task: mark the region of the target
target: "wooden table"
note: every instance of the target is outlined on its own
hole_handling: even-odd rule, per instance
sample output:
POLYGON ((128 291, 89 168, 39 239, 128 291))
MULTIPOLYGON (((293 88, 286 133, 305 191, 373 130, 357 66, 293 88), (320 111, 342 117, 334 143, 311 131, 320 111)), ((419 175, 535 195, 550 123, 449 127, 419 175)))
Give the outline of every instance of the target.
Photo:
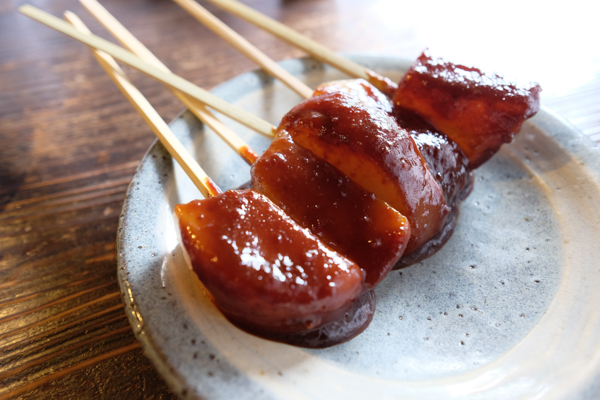
MULTIPOLYGON (((155 137, 82 45, 15 12, 24 1, 10 0, 0 3, 0 398, 174 398, 144 355, 131 330, 122 305, 116 277, 115 238, 123 197, 138 163, 155 137)), ((250 0, 246 3, 339 51, 415 57, 428 45, 434 53, 538 80, 544 89, 542 103, 561 114, 592 139, 600 142, 600 52, 597 1, 572 2, 554 10, 547 2, 506 1, 489 9, 476 1, 430 2, 308 0, 304 1, 250 0)), ((207 89, 255 66, 173 4, 167 0, 107 0, 102 3, 176 73, 207 89)), ((300 56, 302 52, 207 4, 208 9, 276 60, 300 56)), ((172 119, 183 106, 154 81, 128 70, 134 81, 166 120, 172 119)), ((109 37, 75 0, 30 1, 59 17, 67 9, 77 12, 100 36, 109 37)))

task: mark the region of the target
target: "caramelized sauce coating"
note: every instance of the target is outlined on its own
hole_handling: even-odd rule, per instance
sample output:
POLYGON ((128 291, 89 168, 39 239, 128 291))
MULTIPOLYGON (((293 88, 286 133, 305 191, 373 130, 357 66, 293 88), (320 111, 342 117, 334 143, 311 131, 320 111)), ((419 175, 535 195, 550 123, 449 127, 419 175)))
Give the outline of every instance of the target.
POLYGON ((400 128, 394 119, 381 109, 370 106, 359 98, 342 93, 336 92, 318 95, 307 100, 292 109, 283 119, 279 129, 290 133, 295 143, 311 152, 332 165, 366 190, 396 209, 410 220, 411 238, 405 252, 407 255, 437 233, 444 224, 445 218, 450 210, 446 203, 444 194, 408 132, 400 128))
POLYGON ((274 141, 253 166, 251 171, 253 188, 264 194, 298 223, 319 237, 326 245, 357 263, 365 272, 365 286, 369 289, 374 288, 387 274, 402 255, 410 237, 409 221, 397 211, 362 188, 332 166, 294 143, 286 131, 280 129, 274 141))
POLYGON ((388 113, 392 113, 392 102, 383 93, 370 83, 363 79, 350 79, 346 80, 343 80, 327 82, 320 85, 316 88, 312 97, 327 93, 343 93, 360 99, 368 106, 376 107, 388 113))
POLYGON ((183 244, 189 256, 193 269, 212 296, 216 305, 228 319, 242 328, 255 333, 268 332, 272 335, 293 336, 299 332, 306 333, 335 322, 357 307, 356 302, 363 294, 363 273, 358 265, 323 245, 315 236, 292 221, 286 214, 263 195, 253 190, 231 190, 213 198, 194 201, 176 207, 183 244))
POLYGON ((473 172, 468 169, 468 160, 464 154, 452 140, 445 135, 439 132, 430 124, 413 112, 397 106, 392 109, 390 100, 369 83, 361 79, 323 83, 315 91, 315 95, 338 92, 345 93, 358 98, 370 106, 377 107, 386 112, 393 115, 400 126, 409 132, 416 144, 427 165, 441 187, 445 197, 447 205, 452 208, 451 213, 447 216, 443 227, 432 237, 408 254, 402 256, 393 269, 404 268, 422 260, 432 255, 442 247, 452 235, 458 218, 460 202, 469 194, 473 186, 474 180, 473 172))
POLYGON ((444 192, 448 206, 453 207, 458 193, 465 187, 469 174, 468 167, 468 160, 457 144, 445 135, 439 132, 430 124, 414 112, 398 106, 392 108, 392 102, 380 91, 370 83, 362 79, 352 79, 324 83, 315 89, 314 96, 326 93, 344 93, 358 98, 367 105, 379 108, 393 116, 400 127, 408 131, 415 141, 420 152, 444 192))
POLYGON ((324 348, 345 342, 355 337, 364 331, 372 321, 376 305, 376 299, 373 290, 369 290, 364 294, 340 309, 333 315, 329 322, 324 323, 316 328, 300 330, 295 332, 281 332, 269 330, 265 330, 262 326, 255 324, 251 324, 247 321, 239 321, 229 317, 229 320, 241 329, 260 337, 297 346, 309 348, 324 348))
POLYGON ((534 115, 539 110, 539 95, 541 88, 536 83, 522 86, 507 81, 498 75, 483 72, 477 68, 451 63, 439 58, 433 58, 426 49, 418 58, 398 85, 398 89, 393 99, 394 105, 416 112, 439 130, 455 141, 468 158, 470 168, 475 169, 496 153, 502 144, 510 142, 521 127, 524 120, 534 115))
POLYGON ((434 254, 443 247, 453 234, 460 212, 460 204, 472 191, 474 186, 475 178, 473 171, 469 171, 466 177, 466 183, 460 192, 458 192, 455 198, 455 202, 450 213, 447 217, 444 225, 438 233, 414 251, 407 256, 403 256, 392 269, 398 269, 410 266, 434 254))
POLYGON ((472 174, 468 167, 468 160, 457 144, 442 133, 436 131, 436 129, 414 113, 410 111, 396 107, 394 114, 399 125, 408 131, 417 145, 421 154, 443 190, 448 206, 453 208, 458 202, 458 196, 466 186, 472 174))

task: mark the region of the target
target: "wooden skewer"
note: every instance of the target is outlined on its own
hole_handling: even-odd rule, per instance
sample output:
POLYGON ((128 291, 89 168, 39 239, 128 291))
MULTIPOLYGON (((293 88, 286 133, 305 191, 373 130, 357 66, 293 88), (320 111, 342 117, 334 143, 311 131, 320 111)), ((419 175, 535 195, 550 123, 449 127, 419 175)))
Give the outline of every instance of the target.
POLYGON ((267 31, 289 43, 305 51, 317 59, 336 68, 353 77, 367 80, 388 96, 392 96, 398 86, 389 79, 369 69, 359 65, 335 53, 324 46, 292 29, 235 0, 207 0, 211 3, 267 31))
POLYGON ((274 137, 276 127, 271 124, 240 108, 234 106, 222 99, 184 79, 174 74, 167 73, 160 69, 144 61, 129 51, 122 48, 95 35, 81 32, 68 23, 41 10, 30 5, 24 5, 19 8, 20 12, 38 21, 87 45, 102 51, 163 83, 192 97, 250 128, 268 137, 274 137))
MULTIPOLYGON (((172 72, 129 31, 111 14, 96 0, 80 0, 80 3, 126 48, 145 61, 168 73, 172 72)), ((170 89, 174 95, 195 115, 213 130, 233 149, 247 162, 252 165, 259 155, 253 150, 237 135, 214 116, 206 107, 182 93, 182 92, 170 89)))
POLYGON ((313 90, 298 79, 289 73, 241 36, 234 31, 203 7, 193 0, 173 0, 194 17, 234 47, 256 63, 272 76, 279 79, 291 89, 304 98, 308 98, 312 96, 313 90))
MULTIPOLYGON (((200 191, 205 198, 216 196, 222 192, 210 178, 206 174, 199 165, 185 149, 164 121, 143 95, 139 91, 127 78, 125 74, 112 57, 91 47, 90 49, 97 60, 107 73, 144 119, 171 155, 178 162, 200 191)), ((67 11, 64 16, 76 29, 84 34, 92 34, 87 27, 74 13, 67 11)))

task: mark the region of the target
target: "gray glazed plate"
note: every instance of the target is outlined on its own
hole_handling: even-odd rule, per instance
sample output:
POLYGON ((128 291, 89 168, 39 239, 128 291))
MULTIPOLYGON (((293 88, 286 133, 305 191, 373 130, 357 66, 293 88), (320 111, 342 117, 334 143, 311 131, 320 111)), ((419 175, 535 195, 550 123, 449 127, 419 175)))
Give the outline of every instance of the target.
MULTIPOLYGON (((405 269, 392 272, 377 289, 377 310, 370 328, 350 342, 323 350, 308 350, 262 340, 238 330, 222 317, 206 296, 201 283, 187 267, 178 244, 172 216, 174 205, 200 198, 200 194, 159 143, 153 145, 141 163, 128 191, 118 233, 119 281, 130 322, 143 349, 174 392, 182 398, 227 399, 329 399, 333 398, 498 399, 536 398, 559 399, 591 399, 600 397, 600 214, 597 209, 600 193, 600 148, 546 108, 524 124, 518 138, 477 171, 476 188, 463 204, 457 230, 445 247, 429 259, 405 269)), ((249 180, 249 167, 187 111, 169 125, 222 189, 234 188, 249 180)), ((212 92, 277 125, 281 117, 302 99, 288 89, 257 71, 224 82, 212 92)), ((283 61, 282 65, 313 87, 324 81, 344 78, 339 73, 311 59, 283 61)), ((411 63, 406 60, 356 55, 356 61, 397 80, 411 63)), ((227 123, 256 150, 262 152, 270 142, 237 124, 227 123)))

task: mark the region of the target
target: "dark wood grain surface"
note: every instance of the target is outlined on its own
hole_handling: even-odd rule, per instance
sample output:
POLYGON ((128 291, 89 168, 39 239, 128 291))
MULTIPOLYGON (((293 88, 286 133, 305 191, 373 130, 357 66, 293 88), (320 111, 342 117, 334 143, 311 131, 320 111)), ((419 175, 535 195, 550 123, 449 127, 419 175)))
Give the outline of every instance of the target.
MULTIPOLYGON (((132 332, 123 309, 116 277, 115 236, 124 194, 138 164, 155 137, 82 45, 23 16, 15 11, 23 1, 5 0, 0 3, 0 398, 103 398, 152 399, 175 398, 144 355, 132 332)), ((246 3, 339 51, 414 57, 427 45, 436 53, 538 80, 544 89, 542 103, 565 117, 593 140, 600 141, 600 49, 596 44, 600 31, 593 15, 598 15, 598 2, 572 2, 554 10, 549 3, 507 1, 487 8, 478 2, 430 2, 305 0, 250 0, 246 3)), ((177 74, 207 88, 255 67, 169 0, 107 0, 102 3, 177 74)), ((205 4, 212 12, 276 60, 300 56, 300 52, 241 21, 205 4)), ((129 69, 133 81, 168 122, 183 108, 163 87, 129 69)), ((67 9, 78 13, 98 35, 109 37, 75 0, 34 1, 28 2, 58 16, 67 9)))

